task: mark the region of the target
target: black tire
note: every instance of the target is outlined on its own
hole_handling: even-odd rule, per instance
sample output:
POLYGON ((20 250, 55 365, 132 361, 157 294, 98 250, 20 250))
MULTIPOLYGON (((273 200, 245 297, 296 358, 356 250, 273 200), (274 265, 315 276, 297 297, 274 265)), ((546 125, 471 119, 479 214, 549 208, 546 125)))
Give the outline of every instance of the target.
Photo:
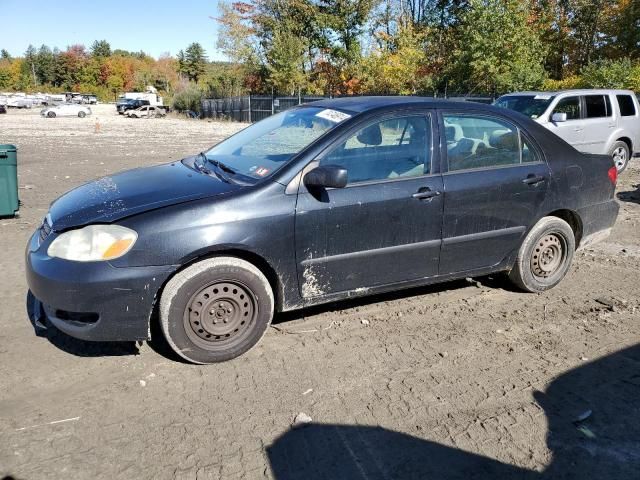
POLYGON ((78 111, 78 117, 81 118, 85 118, 86 114, 84 111, 80 111, 79 113, 78 111))
POLYGON ((50 118, 54 118, 56 117, 56 113, 51 111, 47 113, 47 117, 50 118))
POLYGON ((609 154, 612 158, 617 170, 618 174, 622 173, 627 167, 629 163, 631 153, 629 147, 626 142, 620 141, 616 141, 612 146, 610 150, 609 154))
POLYGON ((198 262, 179 272, 168 282, 162 294, 159 308, 161 329, 170 346, 180 356, 191 363, 206 364, 227 361, 243 354, 256 345, 265 333, 272 320, 274 309, 274 298, 270 284, 262 272, 249 262, 233 257, 215 257, 198 262))
POLYGON ((516 286, 525 291, 534 293, 544 291, 554 287, 564 278, 571 265, 575 250, 575 238, 574 233, 568 223, 558 217, 543 217, 531 230, 525 238, 519 250, 517 258, 513 267, 509 274, 509 278, 516 286))

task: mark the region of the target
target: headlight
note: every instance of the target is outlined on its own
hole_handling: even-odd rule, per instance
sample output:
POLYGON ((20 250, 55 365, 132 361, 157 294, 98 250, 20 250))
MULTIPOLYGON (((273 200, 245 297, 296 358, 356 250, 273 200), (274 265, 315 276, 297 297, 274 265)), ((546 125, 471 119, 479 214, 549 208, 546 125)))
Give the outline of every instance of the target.
POLYGON ((63 233, 52 242, 47 252, 50 257, 56 257, 68 260, 84 262, 93 261, 104 261, 114 259, 125 255, 133 246, 137 239, 137 233, 130 229, 116 225, 91 225, 83 228, 63 233))

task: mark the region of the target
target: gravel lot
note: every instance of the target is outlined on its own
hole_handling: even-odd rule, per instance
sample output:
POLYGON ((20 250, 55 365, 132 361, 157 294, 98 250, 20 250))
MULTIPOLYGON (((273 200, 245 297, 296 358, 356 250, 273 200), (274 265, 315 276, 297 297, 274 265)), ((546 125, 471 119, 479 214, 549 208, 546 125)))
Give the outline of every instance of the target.
POLYGON ((555 290, 539 295, 517 293, 499 277, 461 281, 281 315, 257 348, 235 361, 213 366, 193 366, 172 359, 160 340, 149 344, 89 344, 50 330, 45 337, 36 337, 27 316, 23 253, 28 238, 46 213, 50 201, 75 185, 123 169, 166 162, 197 152, 236 131, 243 125, 179 119, 129 119, 117 116, 113 105, 98 105, 89 118, 40 118, 36 109, 0 115, 0 143, 15 143, 19 149, 20 218, 0 220, 0 473, 20 479, 64 478, 225 479, 246 478, 301 479, 586 478, 636 479, 640 470, 640 287, 640 161, 636 160, 619 181, 620 215, 612 236, 604 242, 577 254, 570 274, 555 290), (303 412, 314 420, 308 426, 293 429, 294 418, 303 412))

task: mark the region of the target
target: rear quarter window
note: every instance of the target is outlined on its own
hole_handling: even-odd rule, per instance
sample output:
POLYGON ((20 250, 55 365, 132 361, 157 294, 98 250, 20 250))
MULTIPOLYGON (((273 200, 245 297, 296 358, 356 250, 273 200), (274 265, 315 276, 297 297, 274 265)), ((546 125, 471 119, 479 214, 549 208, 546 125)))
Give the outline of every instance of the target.
POLYGON ((636 116, 636 109, 631 95, 616 95, 617 102, 620 110, 621 116, 636 116))

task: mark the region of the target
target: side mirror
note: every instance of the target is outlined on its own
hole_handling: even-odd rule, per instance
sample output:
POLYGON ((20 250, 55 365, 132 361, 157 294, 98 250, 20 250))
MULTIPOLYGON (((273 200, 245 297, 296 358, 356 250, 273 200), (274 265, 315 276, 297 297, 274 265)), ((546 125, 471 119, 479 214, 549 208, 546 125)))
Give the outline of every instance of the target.
POLYGON ((306 187, 320 187, 343 188, 347 185, 348 179, 348 175, 347 170, 341 167, 333 165, 328 165, 324 166, 318 167, 308 172, 304 177, 303 181, 306 187))
POLYGON ((551 118, 552 122, 558 123, 561 122, 566 122, 567 120, 567 113, 553 113, 551 118))

